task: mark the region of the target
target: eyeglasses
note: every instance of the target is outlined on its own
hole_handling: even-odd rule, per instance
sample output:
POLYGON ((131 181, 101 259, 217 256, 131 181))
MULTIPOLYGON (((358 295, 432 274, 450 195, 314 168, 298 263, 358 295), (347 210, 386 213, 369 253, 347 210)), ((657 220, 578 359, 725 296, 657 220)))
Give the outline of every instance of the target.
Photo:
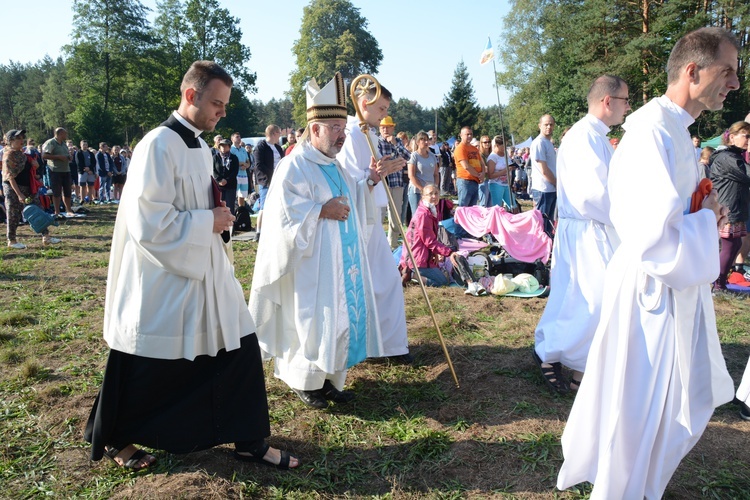
POLYGON ((750 134, 745 133, 742 133, 738 134, 733 134, 737 137, 744 137, 746 139, 750 138, 750 134))
POLYGON ((481 141, 482 144, 490 144, 490 141, 481 141))
POLYGON ((626 104, 630 105, 630 101, 629 97, 624 97, 612 96, 608 96, 612 99, 618 99, 623 100, 627 103, 626 104))
POLYGON ((342 126, 338 124, 332 125, 326 124, 328 123, 318 122, 318 125, 330 128, 330 129, 334 134, 338 134, 342 132, 341 131, 345 129, 345 126, 342 127, 342 126))

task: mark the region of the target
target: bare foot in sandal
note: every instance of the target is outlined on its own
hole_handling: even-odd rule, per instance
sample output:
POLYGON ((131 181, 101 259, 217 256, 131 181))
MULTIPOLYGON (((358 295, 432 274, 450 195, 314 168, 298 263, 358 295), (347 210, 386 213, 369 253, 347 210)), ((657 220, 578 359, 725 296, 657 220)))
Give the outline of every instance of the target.
POLYGON ((131 444, 120 450, 110 446, 105 448, 105 455, 114 461, 118 466, 137 471, 147 468, 156 462, 156 457, 141 450, 137 449, 134 445, 131 444))
POLYGON ((299 459, 285 451, 270 447, 264 442, 265 452, 262 457, 260 452, 240 452, 235 450, 234 455, 239 460, 250 462, 254 462, 276 467, 283 470, 288 469, 293 469, 299 466, 299 459))

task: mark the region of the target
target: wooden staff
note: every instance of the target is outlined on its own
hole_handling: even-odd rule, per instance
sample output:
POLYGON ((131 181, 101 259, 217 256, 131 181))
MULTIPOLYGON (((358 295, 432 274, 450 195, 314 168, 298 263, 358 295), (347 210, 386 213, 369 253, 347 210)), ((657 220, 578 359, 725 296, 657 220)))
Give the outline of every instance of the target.
MULTIPOLYGON (((373 158, 377 158, 375 147, 369 134, 369 126, 365 120, 359 106, 358 97, 367 93, 372 89, 376 90, 372 100, 367 101, 367 105, 375 105, 381 94, 381 87, 378 81, 370 75, 364 73, 353 80, 350 87, 350 95, 360 123, 360 128, 367 139, 368 144, 373 158)), ((417 280, 431 315, 434 324, 446 359, 457 388, 460 387, 447 347, 429 298, 410 245, 404 233, 400 220, 397 225, 403 237, 404 244, 417 276, 417 280)), ((386 193, 392 214, 399 214, 385 177, 381 181, 386 193)))

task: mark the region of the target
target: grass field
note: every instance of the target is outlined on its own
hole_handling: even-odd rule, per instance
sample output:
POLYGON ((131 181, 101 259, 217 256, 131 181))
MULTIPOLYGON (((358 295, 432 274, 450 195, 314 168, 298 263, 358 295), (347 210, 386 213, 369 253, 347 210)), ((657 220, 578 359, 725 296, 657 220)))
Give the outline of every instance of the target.
MULTIPOLYGON (((530 356, 534 328, 547 300, 465 296, 460 288, 430 290, 431 300, 447 342, 462 387, 454 386, 419 289, 406 289, 406 305, 410 342, 417 362, 412 367, 365 361, 350 371, 347 385, 359 395, 354 403, 319 412, 305 407, 286 387, 267 373, 266 378, 273 434, 270 444, 295 451, 303 463, 297 471, 281 472, 233 460, 229 446, 186 455, 174 455, 157 451, 158 465, 147 471, 129 474, 107 461, 91 462, 81 433, 101 380, 107 352, 101 330, 110 241, 116 206, 94 207, 88 218, 64 221, 52 233, 64 239, 61 245, 45 249, 26 225, 19 230, 20 239, 30 247, 21 252, 0 248, 0 498, 58 497, 93 498, 493 498, 565 499, 586 498, 590 486, 560 493, 554 487, 562 456, 559 442, 573 399, 550 394, 530 356)), ((683 462, 669 486, 665 498, 750 498, 750 423, 741 420, 734 405, 719 407, 702 439, 683 462)), ((716 298, 717 320, 728 368, 738 383, 750 353, 750 300, 716 298)), ((253 270, 255 243, 235 243, 236 273, 248 294, 253 270)))

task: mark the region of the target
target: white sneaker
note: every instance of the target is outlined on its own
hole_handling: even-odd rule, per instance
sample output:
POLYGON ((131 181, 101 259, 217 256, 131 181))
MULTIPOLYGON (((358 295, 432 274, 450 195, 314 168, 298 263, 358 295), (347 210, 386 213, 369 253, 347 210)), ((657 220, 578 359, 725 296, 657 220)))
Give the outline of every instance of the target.
POLYGON ((487 295, 487 292, 485 288, 478 282, 476 282, 476 288, 477 294, 476 292, 475 296, 482 296, 487 295))
POLYGON ((7 246, 10 248, 17 249, 25 249, 26 247, 26 245, 22 243, 18 242, 12 243, 10 242, 9 241, 7 246))
POLYGON ((472 295, 476 296, 477 295, 476 284, 475 282, 472 282, 468 284, 466 289, 464 293, 467 295, 472 295))
POLYGON ((44 237, 43 240, 43 244, 46 245, 52 245, 61 243, 61 239, 53 237, 44 237))

